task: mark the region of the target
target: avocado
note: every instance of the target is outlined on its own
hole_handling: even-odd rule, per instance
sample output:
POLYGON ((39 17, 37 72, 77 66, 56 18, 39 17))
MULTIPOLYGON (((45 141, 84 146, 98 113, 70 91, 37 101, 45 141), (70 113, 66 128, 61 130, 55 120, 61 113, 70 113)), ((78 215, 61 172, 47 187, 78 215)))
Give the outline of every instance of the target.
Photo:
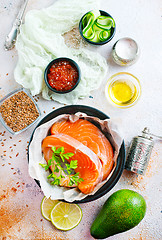
POLYGON ((97 239, 103 239, 116 234, 119 233, 124 232, 134 227, 139 224, 140 221, 144 218, 146 211, 146 203, 144 198, 138 193, 134 191, 127 189, 123 189, 114 193, 109 197, 105 203, 94 221, 91 226, 90 232, 93 237, 97 239))

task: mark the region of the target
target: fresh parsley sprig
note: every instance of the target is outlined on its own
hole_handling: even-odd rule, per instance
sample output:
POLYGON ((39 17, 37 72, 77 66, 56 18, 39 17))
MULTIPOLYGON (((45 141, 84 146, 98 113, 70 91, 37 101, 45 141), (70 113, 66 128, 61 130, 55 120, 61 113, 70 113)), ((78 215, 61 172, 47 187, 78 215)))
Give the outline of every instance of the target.
POLYGON ((65 153, 64 147, 57 148, 53 146, 51 149, 53 152, 52 159, 49 159, 47 164, 40 164, 45 170, 46 172, 51 166, 51 169, 52 173, 46 178, 51 180, 50 184, 51 183, 53 185, 60 185, 60 182, 62 178, 64 178, 66 177, 62 175, 63 173, 69 177, 69 186, 72 186, 73 184, 77 185, 81 182, 84 181, 83 179, 79 177, 79 173, 73 174, 72 175, 73 170, 77 168, 78 162, 77 164, 77 160, 71 160, 70 163, 66 163, 67 161, 65 160, 69 160, 74 154, 75 153, 65 153), (58 176, 55 174, 56 173, 60 173, 60 175, 58 176), (64 166, 62 166, 62 163, 64 163, 64 166))

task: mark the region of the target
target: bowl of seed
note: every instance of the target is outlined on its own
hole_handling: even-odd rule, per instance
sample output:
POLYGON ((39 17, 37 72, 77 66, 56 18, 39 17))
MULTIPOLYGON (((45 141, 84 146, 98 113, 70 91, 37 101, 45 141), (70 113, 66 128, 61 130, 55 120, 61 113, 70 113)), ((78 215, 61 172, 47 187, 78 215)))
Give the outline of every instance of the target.
POLYGON ((17 134, 22 132, 29 128, 31 126, 39 119, 41 114, 39 109, 34 99, 28 92, 28 91, 23 88, 18 89, 11 92, 2 99, 0 101, 0 118, 1 122, 6 129, 11 133, 13 134, 17 134))

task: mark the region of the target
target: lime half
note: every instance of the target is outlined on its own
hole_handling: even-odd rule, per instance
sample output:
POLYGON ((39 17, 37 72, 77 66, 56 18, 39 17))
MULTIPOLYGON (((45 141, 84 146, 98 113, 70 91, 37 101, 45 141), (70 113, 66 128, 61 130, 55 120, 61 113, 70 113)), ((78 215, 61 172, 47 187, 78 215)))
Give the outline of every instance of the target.
POLYGON ((76 204, 72 204, 63 202, 60 202, 56 205, 55 205, 51 212, 51 216, 50 214, 52 224, 58 229, 63 230, 65 231, 70 230, 77 226, 80 222, 82 218, 82 211, 80 207, 76 204))
POLYGON ((51 200, 50 198, 44 197, 41 203, 41 211, 44 218, 50 221, 51 221, 50 217, 51 211, 55 205, 60 201, 56 200, 51 200))

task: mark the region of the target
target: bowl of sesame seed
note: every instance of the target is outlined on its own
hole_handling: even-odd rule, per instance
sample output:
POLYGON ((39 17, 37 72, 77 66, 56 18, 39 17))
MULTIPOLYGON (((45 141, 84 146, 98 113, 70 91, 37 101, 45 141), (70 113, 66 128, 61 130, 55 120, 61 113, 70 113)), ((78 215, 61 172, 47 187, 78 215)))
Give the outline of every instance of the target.
POLYGON ((22 132, 29 128, 31 126, 39 119, 41 114, 36 102, 33 97, 29 94, 27 90, 23 88, 19 88, 11 92, 2 99, 0 101, 0 118, 1 122, 6 129, 11 133, 13 134, 17 134, 22 132))

